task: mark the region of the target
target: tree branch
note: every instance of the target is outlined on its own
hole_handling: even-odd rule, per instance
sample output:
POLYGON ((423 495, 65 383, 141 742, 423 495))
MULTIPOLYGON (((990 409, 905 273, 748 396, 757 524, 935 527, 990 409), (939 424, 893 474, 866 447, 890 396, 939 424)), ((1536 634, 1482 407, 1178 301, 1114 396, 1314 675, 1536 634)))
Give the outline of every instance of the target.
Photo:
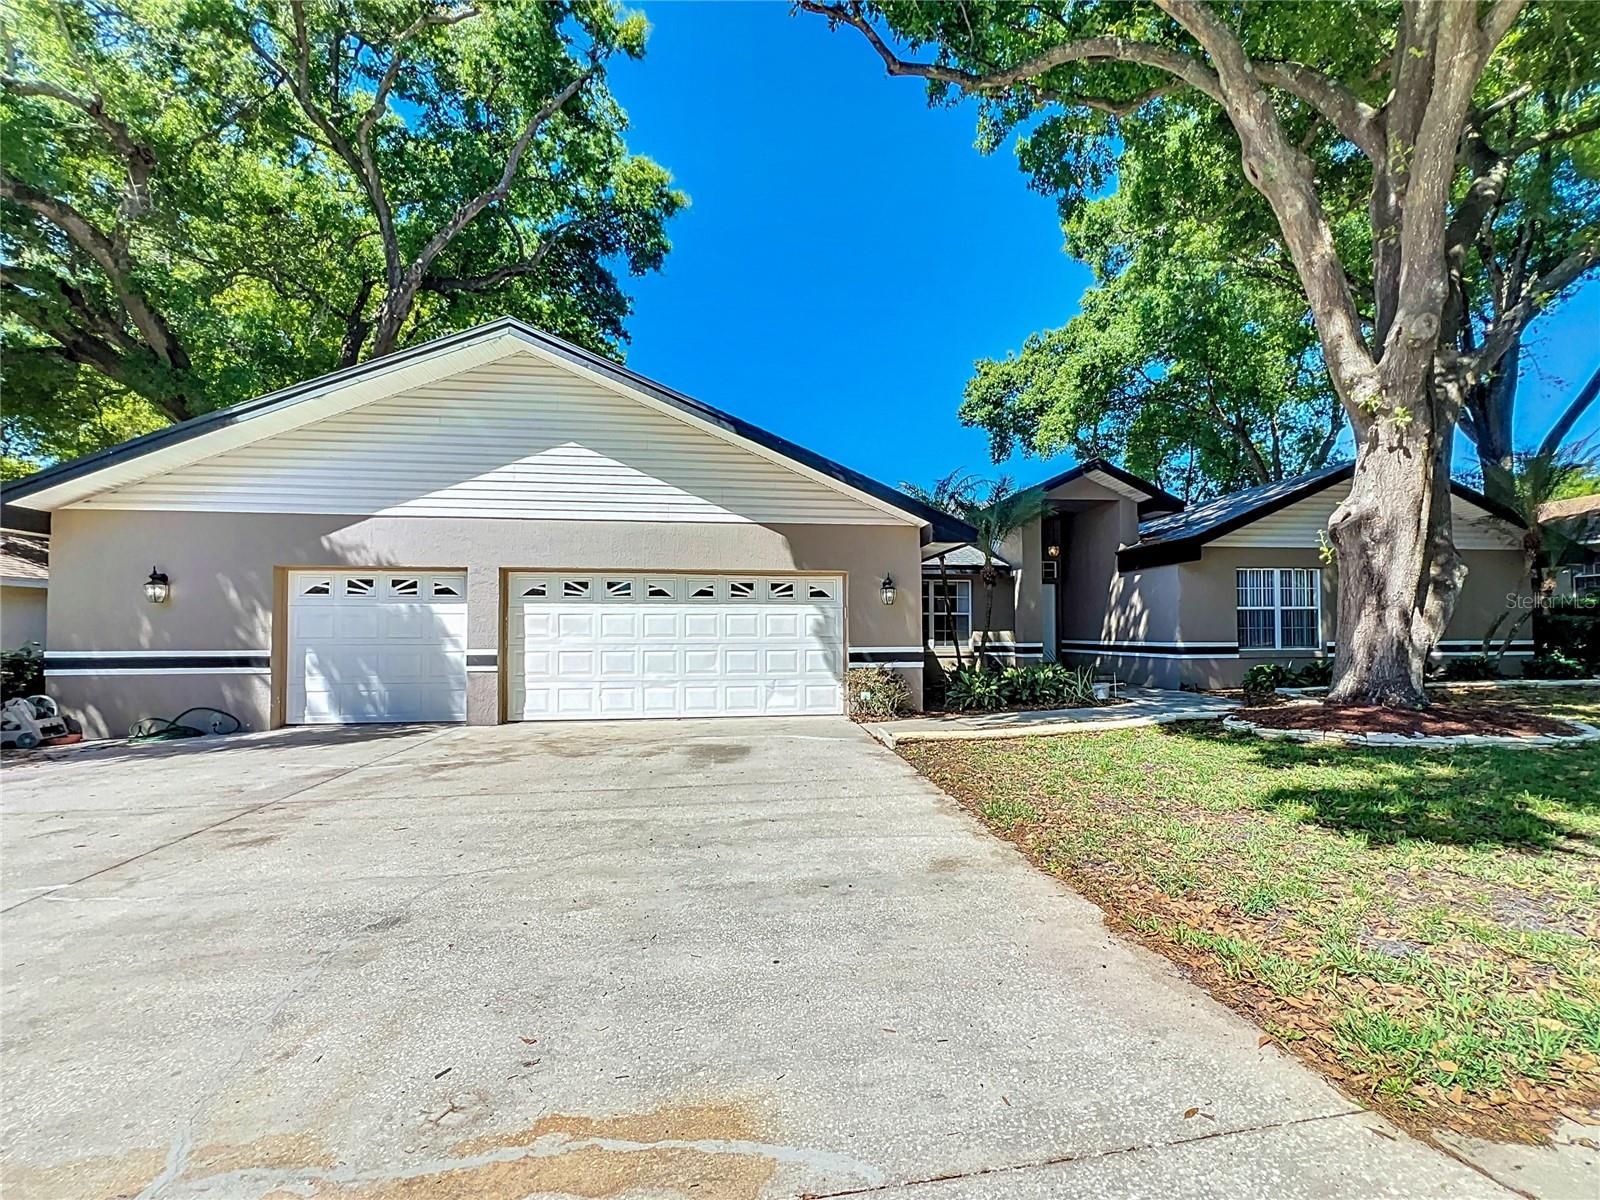
POLYGON ((358 145, 363 145, 375 124, 387 109, 387 97, 405 61, 400 48, 424 29, 435 26, 450 26, 479 15, 477 9, 469 7, 457 13, 424 12, 394 39, 392 58, 379 80, 372 103, 357 125, 355 140, 358 145))
POLYGON ((149 180, 157 164, 155 151, 135 139, 126 125, 109 116, 101 96, 84 97, 44 81, 24 79, 8 73, 0 73, 0 88, 17 96, 53 99, 85 113, 107 136, 127 167, 129 183, 118 215, 123 220, 133 220, 147 210, 150 201, 149 180))
POLYGON ((1600 394, 1600 369, 1597 370, 1550 429, 1538 450, 1540 456, 1553 456, 1578 420, 1600 394))
POLYGON ((1485 331, 1480 349, 1472 365, 1472 374, 1481 376, 1493 370, 1509 347, 1538 313, 1554 298, 1600 262, 1600 234, 1591 234, 1590 239, 1542 275, 1527 283, 1519 300, 1504 310, 1485 331))
POLYGON ((967 91, 983 94, 1000 91, 1037 78, 1059 66, 1079 61, 1115 61, 1139 64, 1164 71, 1215 100, 1220 100, 1216 77, 1197 59, 1176 49, 1116 36, 1086 38, 1052 47, 1039 56, 1012 67, 979 74, 936 63, 920 63, 902 59, 887 45, 858 4, 851 2, 831 3, 820 0, 799 0, 798 8, 826 17, 830 22, 847 24, 858 30, 880 56, 890 76, 912 76, 955 85, 967 91))
POLYGON ((1386 153, 1382 114, 1330 77, 1303 64, 1288 62, 1257 61, 1252 65, 1256 76, 1265 83, 1289 92, 1312 106, 1332 123, 1342 136, 1355 145, 1376 165, 1381 164, 1386 153))

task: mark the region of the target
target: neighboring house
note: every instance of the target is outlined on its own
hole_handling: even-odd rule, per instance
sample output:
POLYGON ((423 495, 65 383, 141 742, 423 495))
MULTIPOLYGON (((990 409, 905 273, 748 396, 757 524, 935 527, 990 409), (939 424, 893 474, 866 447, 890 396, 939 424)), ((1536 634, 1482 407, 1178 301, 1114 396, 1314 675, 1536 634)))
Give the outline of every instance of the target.
POLYGON ((47 686, 92 736, 118 735, 135 719, 207 704, 233 712, 250 728, 325 722, 519 720, 842 713, 845 666, 881 662, 899 670, 921 700, 923 621, 918 581, 924 553, 971 540, 971 528, 895 490, 512 319, 503 319, 183 423, 5 486, 3 501, 50 527, 52 543, 47 686))
POLYGON ((31 643, 44 646, 46 633, 49 541, 46 536, 0 529, 0 650, 11 652, 31 643))
MULTIPOLYGON (((1333 652, 1336 568, 1320 554, 1320 535, 1335 507, 1347 495, 1354 465, 1342 464, 1189 507, 1156 486, 1096 459, 1040 484, 1048 511, 1002 550, 1013 565, 1011 636, 1020 648, 1038 642, 1063 661, 1089 665, 1127 682, 1164 687, 1228 687, 1240 685, 1247 667, 1258 661, 1301 661, 1333 652)), ((1520 523, 1514 514, 1464 486, 1453 485, 1454 537, 1470 572, 1437 654, 1472 655, 1499 613, 1529 597, 1520 523)), ((1532 653, 1532 641, 1518 641, 1509 653, 1520 657, 1532 653)))
POLYGON ((1550 502, 1540 507, 1539 516, 1541 523, 1560 525, 1564 533, 1577 543, 1577 561, 1563 566, 1556 571, 1556 594, 1566 596, 1600 596, 1600 493, 1550 502))

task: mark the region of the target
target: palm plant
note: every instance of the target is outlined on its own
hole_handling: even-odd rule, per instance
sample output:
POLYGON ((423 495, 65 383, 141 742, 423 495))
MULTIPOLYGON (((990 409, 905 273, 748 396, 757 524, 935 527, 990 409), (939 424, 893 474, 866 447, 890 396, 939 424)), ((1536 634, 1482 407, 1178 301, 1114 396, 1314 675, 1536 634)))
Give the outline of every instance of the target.
MULTIPOLYGON (((928 506, 959 518, 963 515, 978 485, 977 478, 959 468, 934 482, 933 489, 925 489, 912 483, 902 482, 902 490, 928 506)), ((955 614, 945 552, 940 552, 937 557, 940 569, 941 593, 948 628, 951 634, 958 669, 963 666, 960 640, 955 634, 955 614)))
POLYGON ((1002 575, 994 560, 1000 546, 1045 512, 1046 505, 1043 493, 1037 489, 1014 491, 1010 477, 1003 476, 990 482, 981 496, 974 491, 966 495, 957 514, 978 532, 976 544, 984 559, 979 575, 985 590, 985 602, 982 643, 977 660, 979 667, 984 663, 992 632, 992 613, 994 593, 1002 575))
POLYGON ((1595 472, 1596 458, 1586 441, 1563 453, 1559 449, 1541 448, 1538 452, 1516 455, 1509 466, 1489 465, 1485 470, 1485 491, 1515 513, 1526 526, 1523 542, 1525 567, 1536 604, 1520 611, 1508 610, 1497 618, 1483 639, 1482 654, 1489 655, 1495 639, 1504 627, 1499 647, 1493 651, 1496 663, 1504 656, 1518 633, 1531 618, 1535 607, 1554 591, 1556 569, 1576 559, 1583 546, 1562 522, 1545 520, 1546 505, 1571 493, 1572 486, 1595 472))

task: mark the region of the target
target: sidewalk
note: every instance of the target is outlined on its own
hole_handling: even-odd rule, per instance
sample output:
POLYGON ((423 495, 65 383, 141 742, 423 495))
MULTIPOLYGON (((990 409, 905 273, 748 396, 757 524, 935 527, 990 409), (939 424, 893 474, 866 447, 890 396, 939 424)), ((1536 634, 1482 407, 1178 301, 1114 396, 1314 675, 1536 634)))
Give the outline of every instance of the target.
POLYGON ((865 730, 890 749, 902 741, 950 739, 983 739, 1085 733, 1162 724, 1181 720, 1218 719, 1239 706, 1238 702, 1220 697, 1180 691, 1130 687, 1122 690, 1122 703, 1068 709, 940 715, 863 724, 865 730))

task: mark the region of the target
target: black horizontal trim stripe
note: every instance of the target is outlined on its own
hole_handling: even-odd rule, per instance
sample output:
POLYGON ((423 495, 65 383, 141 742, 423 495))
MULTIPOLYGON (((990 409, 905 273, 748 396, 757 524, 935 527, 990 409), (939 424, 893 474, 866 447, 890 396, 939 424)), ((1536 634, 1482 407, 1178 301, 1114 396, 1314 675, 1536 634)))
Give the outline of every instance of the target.
POLYGON ((270 669, 270 655, 257 653, 194 655, 156 655, 132 657, 89 653, 77 654, 61 653, 48 655, 45 664, 45 672, 75 670, 150 670, 239 668, 270 669))
MULTIPOLYGON (((1121 654, 1156 655, 1175 657, 1203 657, 1221 655, 1238 655, 1239 647, 1235 644, 1196 644, 1180 646, 1163 645, 1150 643, 1133 643, 1115 644, 1087 641, 1062 641, 1058 647, 1059 651, 1113 655, 1121 654)), ((1300 651, 1302 655, 1315 651, 1300 651)))
POLYGON ((921 659, 922 651, 908 649, 903 651, 866 651, 850 650, 848 659, 852 665, 868 665, 880 663, 890 663, 917 660, 921 659))
POLYGON ((472 653, 468 652, 465 664, 469 667, 494 667, 498 665, 498 656, 496 652, 472 653))

